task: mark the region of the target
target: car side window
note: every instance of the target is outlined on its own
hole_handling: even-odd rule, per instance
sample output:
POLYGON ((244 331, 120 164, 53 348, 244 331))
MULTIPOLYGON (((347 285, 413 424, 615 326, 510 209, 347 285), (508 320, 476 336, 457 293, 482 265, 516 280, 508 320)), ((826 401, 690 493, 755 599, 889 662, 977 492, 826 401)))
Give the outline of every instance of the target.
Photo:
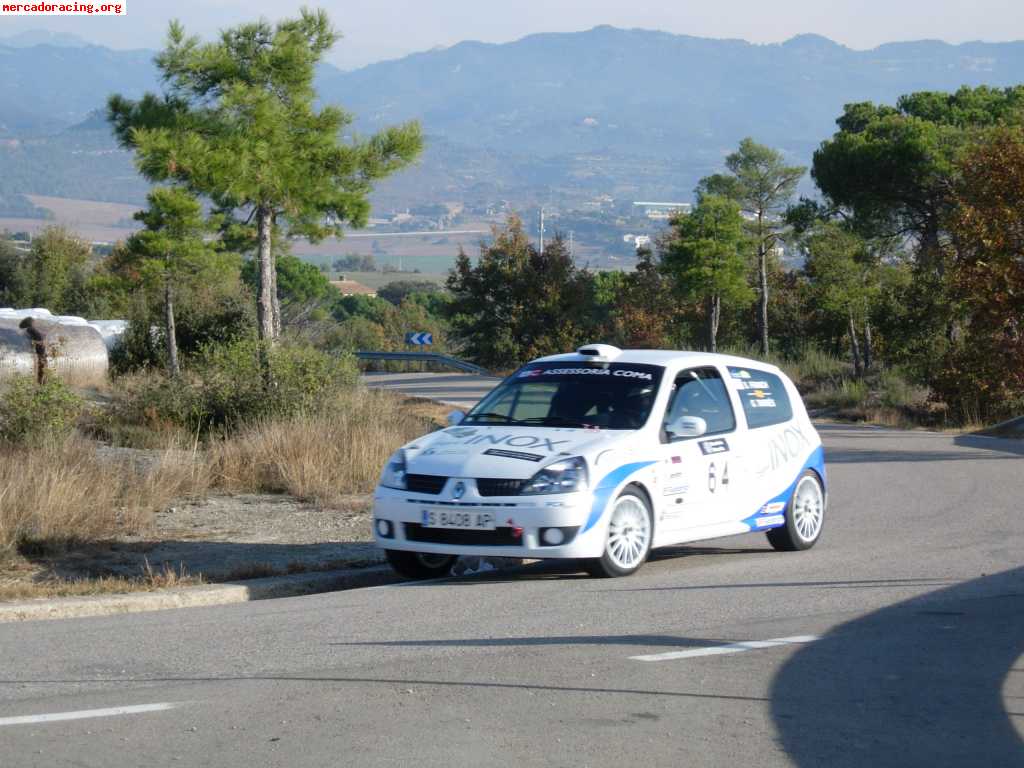
POLYGON ((792 406, 784 384, 779 376, 752 368, 729 367, 728 371, 739 395, 749 428, 753 429, 770 426, 786 422, 792 419, 792 406))
POLYGON ((681 416, 701 417, 707 424, 707 435, 718 434, 733 431, 736 426, 735 416, 725 384, 717 369, 706 367, 686 370, 678 374, 675 380, 663 422, 662 436, 668 441, 674 441, 687 438, 673 437, 666 428, 681 416))

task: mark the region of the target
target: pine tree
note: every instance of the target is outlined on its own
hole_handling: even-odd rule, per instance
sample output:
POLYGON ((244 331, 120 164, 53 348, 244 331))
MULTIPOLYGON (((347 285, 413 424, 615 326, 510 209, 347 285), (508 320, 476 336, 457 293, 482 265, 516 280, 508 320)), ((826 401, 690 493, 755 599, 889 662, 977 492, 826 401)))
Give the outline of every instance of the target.
POLYGON ((316 108, 313 81, 317 64, 339 38, 324 12, 303 9, 299 18, 284 20, 273 26, 263 20, 225 30, 218 41, 204 44, 195 37, 187 37, 180 23, 171 22, 166 48, 155 58, 167 89, 163 95, 148 94, 136 102, 115 94, 108 102, 108 116, 122 145, 135 150, 138 169, 152 181, 173 181, 209 198, 222 212, 241 215, 244 224, 255 225, 258 272, 258 317, 260 338, 272 343, 280 333, 280 311, 276 295, 275 254, 271 244, 275 231, 316 240, 332 234, 341 235, 342 225, 362 226, 367 220, 370 206, 367 197, 373 183, 412 162, 422 150, 421 129, 416 122, 388 128, 364 140, 342 140, 342 132, 353 117, 333 104, 316 108))

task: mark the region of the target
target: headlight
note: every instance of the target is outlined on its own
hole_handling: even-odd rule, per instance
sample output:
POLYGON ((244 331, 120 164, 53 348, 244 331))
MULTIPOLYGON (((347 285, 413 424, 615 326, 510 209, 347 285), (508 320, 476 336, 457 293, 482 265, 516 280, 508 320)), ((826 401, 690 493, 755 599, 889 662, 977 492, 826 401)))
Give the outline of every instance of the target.
POLYGON ((523 487, 520 493, 524 495, 566 493, 586 490, 588 486, 588 478, 586 464, 582 457, 574 457, 548 465, 535 474, 523 487))
POLYGON ((382 486, 390 488, 404 490, 407 488, 406 479, 406 460, 404 450, 400 449, 390 457, 383 470, 379 483, 382 486))

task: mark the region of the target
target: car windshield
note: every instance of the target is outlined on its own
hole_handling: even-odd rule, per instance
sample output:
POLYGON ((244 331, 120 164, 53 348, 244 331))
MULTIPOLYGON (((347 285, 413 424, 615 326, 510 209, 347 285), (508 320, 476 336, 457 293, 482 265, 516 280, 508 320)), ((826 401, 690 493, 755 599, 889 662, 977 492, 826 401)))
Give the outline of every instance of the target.
POLYGON ((663 370, 659 365, 573 362, 531 364, 513 374, 472 409, 462 423, 476 425, 521 425, 631 430, 641 428, 649 417, 663 370))

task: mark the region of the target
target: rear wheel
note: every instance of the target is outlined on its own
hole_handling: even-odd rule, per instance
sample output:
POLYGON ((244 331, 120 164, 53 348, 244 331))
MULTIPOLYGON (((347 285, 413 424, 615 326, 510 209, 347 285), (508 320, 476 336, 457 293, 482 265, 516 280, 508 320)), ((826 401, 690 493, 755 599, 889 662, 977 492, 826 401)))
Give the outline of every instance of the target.
POLYGON ((825 495, 818 475, 811 470, 806 470, 797 483, 786 512, 786 522, 784 526, 767 531, 766 535, 773 548, 780 551, 796 551, 808 549, 814 545, 820 536, 823 528, 825 508, 825 495))
POLYGON ((587 570, 593 576, 606 578, 627 576, 637 571, 645 561, 650 551, 653 535, 653 518, 649 503, 643 493, 635 487, 628 487, 614 502, 611 512, 605 549, 601 557, 588 561, 587 570))
POLYGON ((385 550, 385 555, 389 564, 398 574, 411 579, 424 579, 441 577, 449 575, 452 567, 458 559, 454 556, 394 550, 385 550))

